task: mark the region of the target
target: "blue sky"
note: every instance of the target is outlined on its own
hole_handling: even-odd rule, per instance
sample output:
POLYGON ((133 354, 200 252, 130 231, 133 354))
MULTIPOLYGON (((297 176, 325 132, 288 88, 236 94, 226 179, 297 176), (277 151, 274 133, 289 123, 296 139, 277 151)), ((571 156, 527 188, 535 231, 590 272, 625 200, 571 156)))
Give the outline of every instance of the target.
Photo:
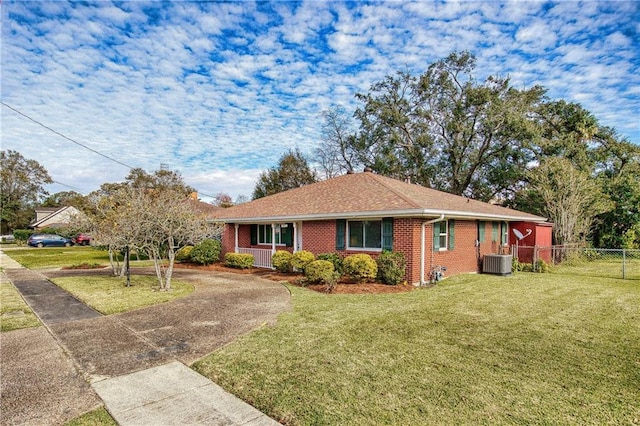
MULTIPOLYGON (((2 7, 2 101, 72 139, 128 165, 154 171, 164 165, 178 172, 202 194, 250 195, 260 172, 275 165, 283 152, 296 147, 309 156, 320 143, 321 111, 337 104, 352 112, 358 104, 353 95, 367 92, 370 86, 398 69, 419 75, 433 62, 456 50, 468 50, 477 56, 477 78, 493 75, 509 76, 517 89, 539 84, 547 88, 549 97, 580 103, 597 117, 602 125, 611 126, 629 140, 640 145, 640 1, 576 2, 499 1, 423 2, 396 1, 370 2, 315 1, 301 2, 84 2, 3 0, 2 7)), ((2 150, 12 149, 43 164, 57 183, 48 187, 50 193, 73 189, 87 194, 104 182, 121 182, 130 170, 50 132, 2 105, 2 150)))

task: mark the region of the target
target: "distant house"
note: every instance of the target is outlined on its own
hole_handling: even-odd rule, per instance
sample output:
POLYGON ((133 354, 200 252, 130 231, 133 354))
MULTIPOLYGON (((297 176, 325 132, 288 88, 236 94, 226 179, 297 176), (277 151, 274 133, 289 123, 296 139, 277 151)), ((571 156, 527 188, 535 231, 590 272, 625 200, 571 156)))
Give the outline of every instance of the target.
POLYGON ((61 228, 69 225, 74 219, 83 214, 77 208, 70 206, 64 207, 43 207, 35 209, 35 220, 28 227, 38 230, 46 228, 61 228))
POLYGON ((356 253, 367 253, 375 257, 385 250, 402 252, 407 260, 406 281, 416 285, 427 281, 429 272, 436 266, 445 266, 449 274, 479 271, 482 257, 486 254, 506 253, 514 240, 509 228, 524 229, 534 227, 539 233, 550 232, 550 227, 536 225, 546 222, 545 218, 403 182, 369 172, 348 174, 259 199, 216 212, 216 219, 225 222, 222 244, 224 252, 241 252, 253 254, 256 260, 255 266, 270 267, 271 254, 277 250, 307 250, 316 254, 334 252, 345 256, 356 253))

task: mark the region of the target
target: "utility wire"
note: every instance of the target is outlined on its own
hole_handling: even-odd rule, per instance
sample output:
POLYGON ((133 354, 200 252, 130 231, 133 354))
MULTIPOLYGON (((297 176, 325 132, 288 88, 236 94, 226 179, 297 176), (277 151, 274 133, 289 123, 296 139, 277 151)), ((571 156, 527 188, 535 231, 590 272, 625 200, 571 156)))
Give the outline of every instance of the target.
MULTIPOLYGON (((119 164, 130 169, 131 170, 136 168, 111 157, 102 153, 63 134, 48 126, 24 113, 13 107, 4 102, 0 101, 0 105, 1 104, 22 116, 44 128, 65 139, 88 150, 105 158, 109 160, 119 164)), ((198 193, 206 197, 215 198, 214 196, 208 194, 202 193, 198 191, 198 193)), ((67 185, 63 184, 59 182, 54 182, 72 189, 77 189, 67 185)))
POLYGON ((4 102, 0 101, 0 103, 18 114, 22 116, 44 128, 69 141, 84 148, 97 154, 109 160, 119 164, 130 169, 134 169, 135 168, 118 160, 108 156, 77 141, 57 131, 11 106, 4 102))

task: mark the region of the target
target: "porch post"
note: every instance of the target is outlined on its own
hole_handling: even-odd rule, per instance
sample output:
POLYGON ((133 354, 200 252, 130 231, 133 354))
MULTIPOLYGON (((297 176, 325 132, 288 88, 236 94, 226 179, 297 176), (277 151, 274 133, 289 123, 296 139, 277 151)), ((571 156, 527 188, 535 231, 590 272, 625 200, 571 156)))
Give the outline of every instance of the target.
POLYGON ((298 251, 298 241, 297 230, 297 226, 296 222, 293 222, 293 251, 294 253, 298 251))
POLYGON ((239 246, 238 248, 239 242, 239 224, 236 223, 235 226, 235 239, 234 252, 237 253, 239 252, 239 246))
POLYGON ((276 245, 275 238, 276 237, 275 226, 276 226, 273 222, 271 225, 272 229, 272 254, 275 254, 276 250, 276 245))

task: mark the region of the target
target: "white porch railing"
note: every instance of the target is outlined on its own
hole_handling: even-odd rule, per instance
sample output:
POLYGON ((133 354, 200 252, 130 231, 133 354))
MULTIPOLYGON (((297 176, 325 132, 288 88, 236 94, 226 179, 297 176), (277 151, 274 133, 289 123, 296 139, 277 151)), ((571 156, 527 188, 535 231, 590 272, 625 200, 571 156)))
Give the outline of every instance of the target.
POLYGON ((247 254, 252 254, 254 257, 254 262, 253 266, 255 267, 268 268, 273 269, 271 261, 272 255, 273 254, 271 249, 242 248, 238 247, 238 253, 247 254))

